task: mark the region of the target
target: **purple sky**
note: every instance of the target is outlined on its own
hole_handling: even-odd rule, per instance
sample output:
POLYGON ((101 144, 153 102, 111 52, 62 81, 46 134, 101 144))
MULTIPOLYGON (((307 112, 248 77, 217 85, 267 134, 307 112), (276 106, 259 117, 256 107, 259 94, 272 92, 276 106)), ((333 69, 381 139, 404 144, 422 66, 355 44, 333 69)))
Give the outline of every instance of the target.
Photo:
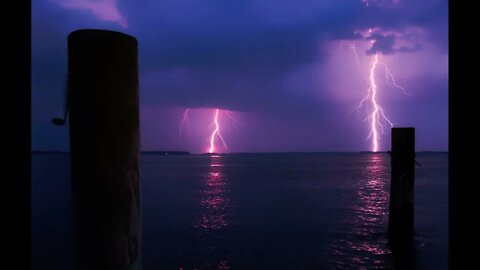
MULTIPOLYGON (((412 95, 406 96, 401 90, 385 83, 385 72, 379 68, 375 74, 378 85, 378 100, 395 126, 412 126, 416 128, 416 150, 448 150, 448 2, 444 0, 362 0, 228 0, 151 0, 139 1, 105 0, 32 0, 32 150, 68 150, 68 128, 51 125, 51 118, 61 115, 67 63, 67 35, 72 31, 83 28, 93 28, 119 31, 135 36, 139 41, 141 137, 142 150, 182 150, 197 153, 207 151, 209 144, 209 137, 214 128, 212 124, 213 108, 227 109, 236 120, 221 118, 221 132, 231 152, 310 151, 355 151, 371 149, 366 108, 352 113, 352 109, 367 94, 369 71, 374 54, 378 54, 380 61, 388 65, 398 84, 412 95), (190 120, 180 135, 179 126, 185 108, 190 108, 190 120)), ((380 139, 380 150, 390 150, 390 135, 389 128, 380 139)))

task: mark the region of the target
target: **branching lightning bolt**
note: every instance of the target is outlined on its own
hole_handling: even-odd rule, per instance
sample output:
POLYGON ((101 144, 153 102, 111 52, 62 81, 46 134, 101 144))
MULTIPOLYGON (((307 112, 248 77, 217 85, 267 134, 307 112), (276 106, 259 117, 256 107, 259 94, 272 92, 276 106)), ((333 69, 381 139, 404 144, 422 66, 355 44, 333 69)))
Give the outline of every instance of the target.
POLYGON ((186 109, 183 114, 183 116, 179 123, 179 133, 180 137, 182 134, 183 128, 187 122, 188 124, 189 122, 189 115, 188 117, 190 109, 186 109))
POLYGON ((406 89, 398 85, 395 80, 393 75, 390 70, 390 69, 386 64, 382 62, 378 62, 377 64, 379 64, 383 66, 385 71, 385 82, 390 85, 403 91, 404 94, 408 96, 412 96, 411 94, 406 91, 406 89))
POLYGON ((209 152, 210 154, 215 153, 215 143, 218 139, 216 138, 219 138, 222 142, 225 148, 227 148, 226 142, 225 141, 222 136, 220 132, 220 127, 219 118, 220 110, 218 109, 215 110, 214 119, 214 124, 215 128, 210 137, 210 145, 209 152))
POLYGON ((376 81, 375 72, 379 64, 385 68, 385 74, 386 78, 385 82, 390 85, 402 90, 405 95, 411 96, 405 89, 397 84, 392 73, 389 68, 386 64, 379 61, 379 55, 375 53, 369 72, 369 87, 367 92, 367 96, 360 101, 354 108, 356 111, 365 105, 365 103, 370 102, 373 108, 372 112, 367 116, 366 120, 368 120, 370 127, 370 132, 367 139, 372 139, 372 151, 376 153, 379 149, 380 134, 383 134, 385 131, 384 125, 387 124, 391 127, 395 126, 390 119, 386 116, 382 107, 378 104, 377 100, 378 90, 378 86, 376 81))
POLYGON ((356 42, 353 42, 349 44, 349 47, 352 51, 355 57, 357 67, 360 71, 360 62, 356 48, 355 43, 356 42))
MULTIPOLYGON (((393 75, 388 66, 384 63, 379 61, 379 55, 375 54, 369 70, 369 87, 367 91, 367 96, 360 101, 354 108, 355 111, 365 106, 368 101, 370 103, 373 109, 368 115, 366 119, 369 123, 370 127, 370 132, 366 140, 372 138, 372 151, 376 153, 379 149, 380 134, 384 134, 385 130, 384 125, 395 126, 392 122, 385 114, 383 108, 377 103, 378 88, 379 90, 376 80, 375 73, 378 66, 383 66, 385 73, 385 83, 393 87, 400 89, 405 95, 412 96, 405 89, 397 84, 393 75)), ((356 53, 355 45, 354 42, 351 47, 358 62, 358 56, 356 53)), ((372 34, 372 28, 367 31, 372 34)), ((371 43, 374 44, 375 40, 371 39, 371 43)))
POLYGON ((380 121, 380 117, 386 121, 392 128, 393 124, 385 115, 383 109, 377 102, 377 90, 378 90, 375 79, 375 70, 377 66, 378 62, 378 54, 375 54, 374 61, 370 69, 370 75, 369 77, 370 87, 368 91, 374 109, 372 113, 369 117, 371 129, 369 137, 372 137, 372 149, 376 153, 378 150, 379 132, 378 134, 377 126, 381 128, 383 134, 384 128, 380 121))

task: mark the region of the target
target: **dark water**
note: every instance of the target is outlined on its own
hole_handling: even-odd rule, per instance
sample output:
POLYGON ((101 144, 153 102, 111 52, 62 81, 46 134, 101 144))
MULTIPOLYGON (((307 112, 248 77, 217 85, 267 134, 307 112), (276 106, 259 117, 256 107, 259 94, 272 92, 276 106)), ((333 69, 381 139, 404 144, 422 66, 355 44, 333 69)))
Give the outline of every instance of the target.
MULTIPOLYGON (((400 263, 398 257, 390 248, 386 238, 388 219, 388 202, 390 175, 390 157, 385 154, 343 154, 258 154, 207 156, 167 156, 143 155, 141 160, 143 233, 143 269, 394 269, 400 263)), ((32 269, 70 269, 71 251, 71 224, 69 170, 69 156, 64 154, 34 154, 32 160, 32 269)), ((423 167, 416 167, 415 200, 415 236, 412 256, 408 258, 414 269, 448 269, 448 154, 417 154, 417 160, 423 167)))

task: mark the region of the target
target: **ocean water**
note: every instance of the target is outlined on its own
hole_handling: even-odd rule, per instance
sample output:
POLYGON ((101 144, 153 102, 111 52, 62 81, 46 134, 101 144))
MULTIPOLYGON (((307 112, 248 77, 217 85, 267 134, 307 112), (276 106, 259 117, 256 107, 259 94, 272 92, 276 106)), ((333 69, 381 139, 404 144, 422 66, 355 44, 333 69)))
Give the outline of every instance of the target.
MULTIPOLYGON (((141 155, 143 246, 143 269, 353 269, 398 269, 404 258, 400 259, 391 249, 387 241, 388 211, 390 180, 390 156, 380 153, 281 153, 275 154, 192 155, 182 156, 141 155)), ((69 165, 69 154, 32 154, 32 269, 71 269, 72 252, 69 165)), ((409 260, 411 269, 448 269, 448 153, 418 153, 416 159, 422 166, 415 169, 415 231, 414 246, 409 260)))

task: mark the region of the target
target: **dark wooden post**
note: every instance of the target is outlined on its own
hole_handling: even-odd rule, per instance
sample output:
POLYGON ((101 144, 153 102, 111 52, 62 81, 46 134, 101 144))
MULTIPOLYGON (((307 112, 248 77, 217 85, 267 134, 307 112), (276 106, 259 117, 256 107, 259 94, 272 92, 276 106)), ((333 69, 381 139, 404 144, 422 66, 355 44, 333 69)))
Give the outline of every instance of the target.
POLYGON ((403 128, 392 128, 391 170, 391 183, 390 198, 389 221, 389 239, 393 242, 403 242, 413 240, 414 216, 414 185, 415 145, 415 129, 410 127, 403 128))
POLYGON ((110 269, 120 270, 127 269, 141 269, 141 222, 139 160, 139 108, 138 87, 137 42, 135 38, 118 32, 86 29, 72 32, 68 37, 69 109, 70 141, 74 230, 75 269, 83 270, 110 269))

